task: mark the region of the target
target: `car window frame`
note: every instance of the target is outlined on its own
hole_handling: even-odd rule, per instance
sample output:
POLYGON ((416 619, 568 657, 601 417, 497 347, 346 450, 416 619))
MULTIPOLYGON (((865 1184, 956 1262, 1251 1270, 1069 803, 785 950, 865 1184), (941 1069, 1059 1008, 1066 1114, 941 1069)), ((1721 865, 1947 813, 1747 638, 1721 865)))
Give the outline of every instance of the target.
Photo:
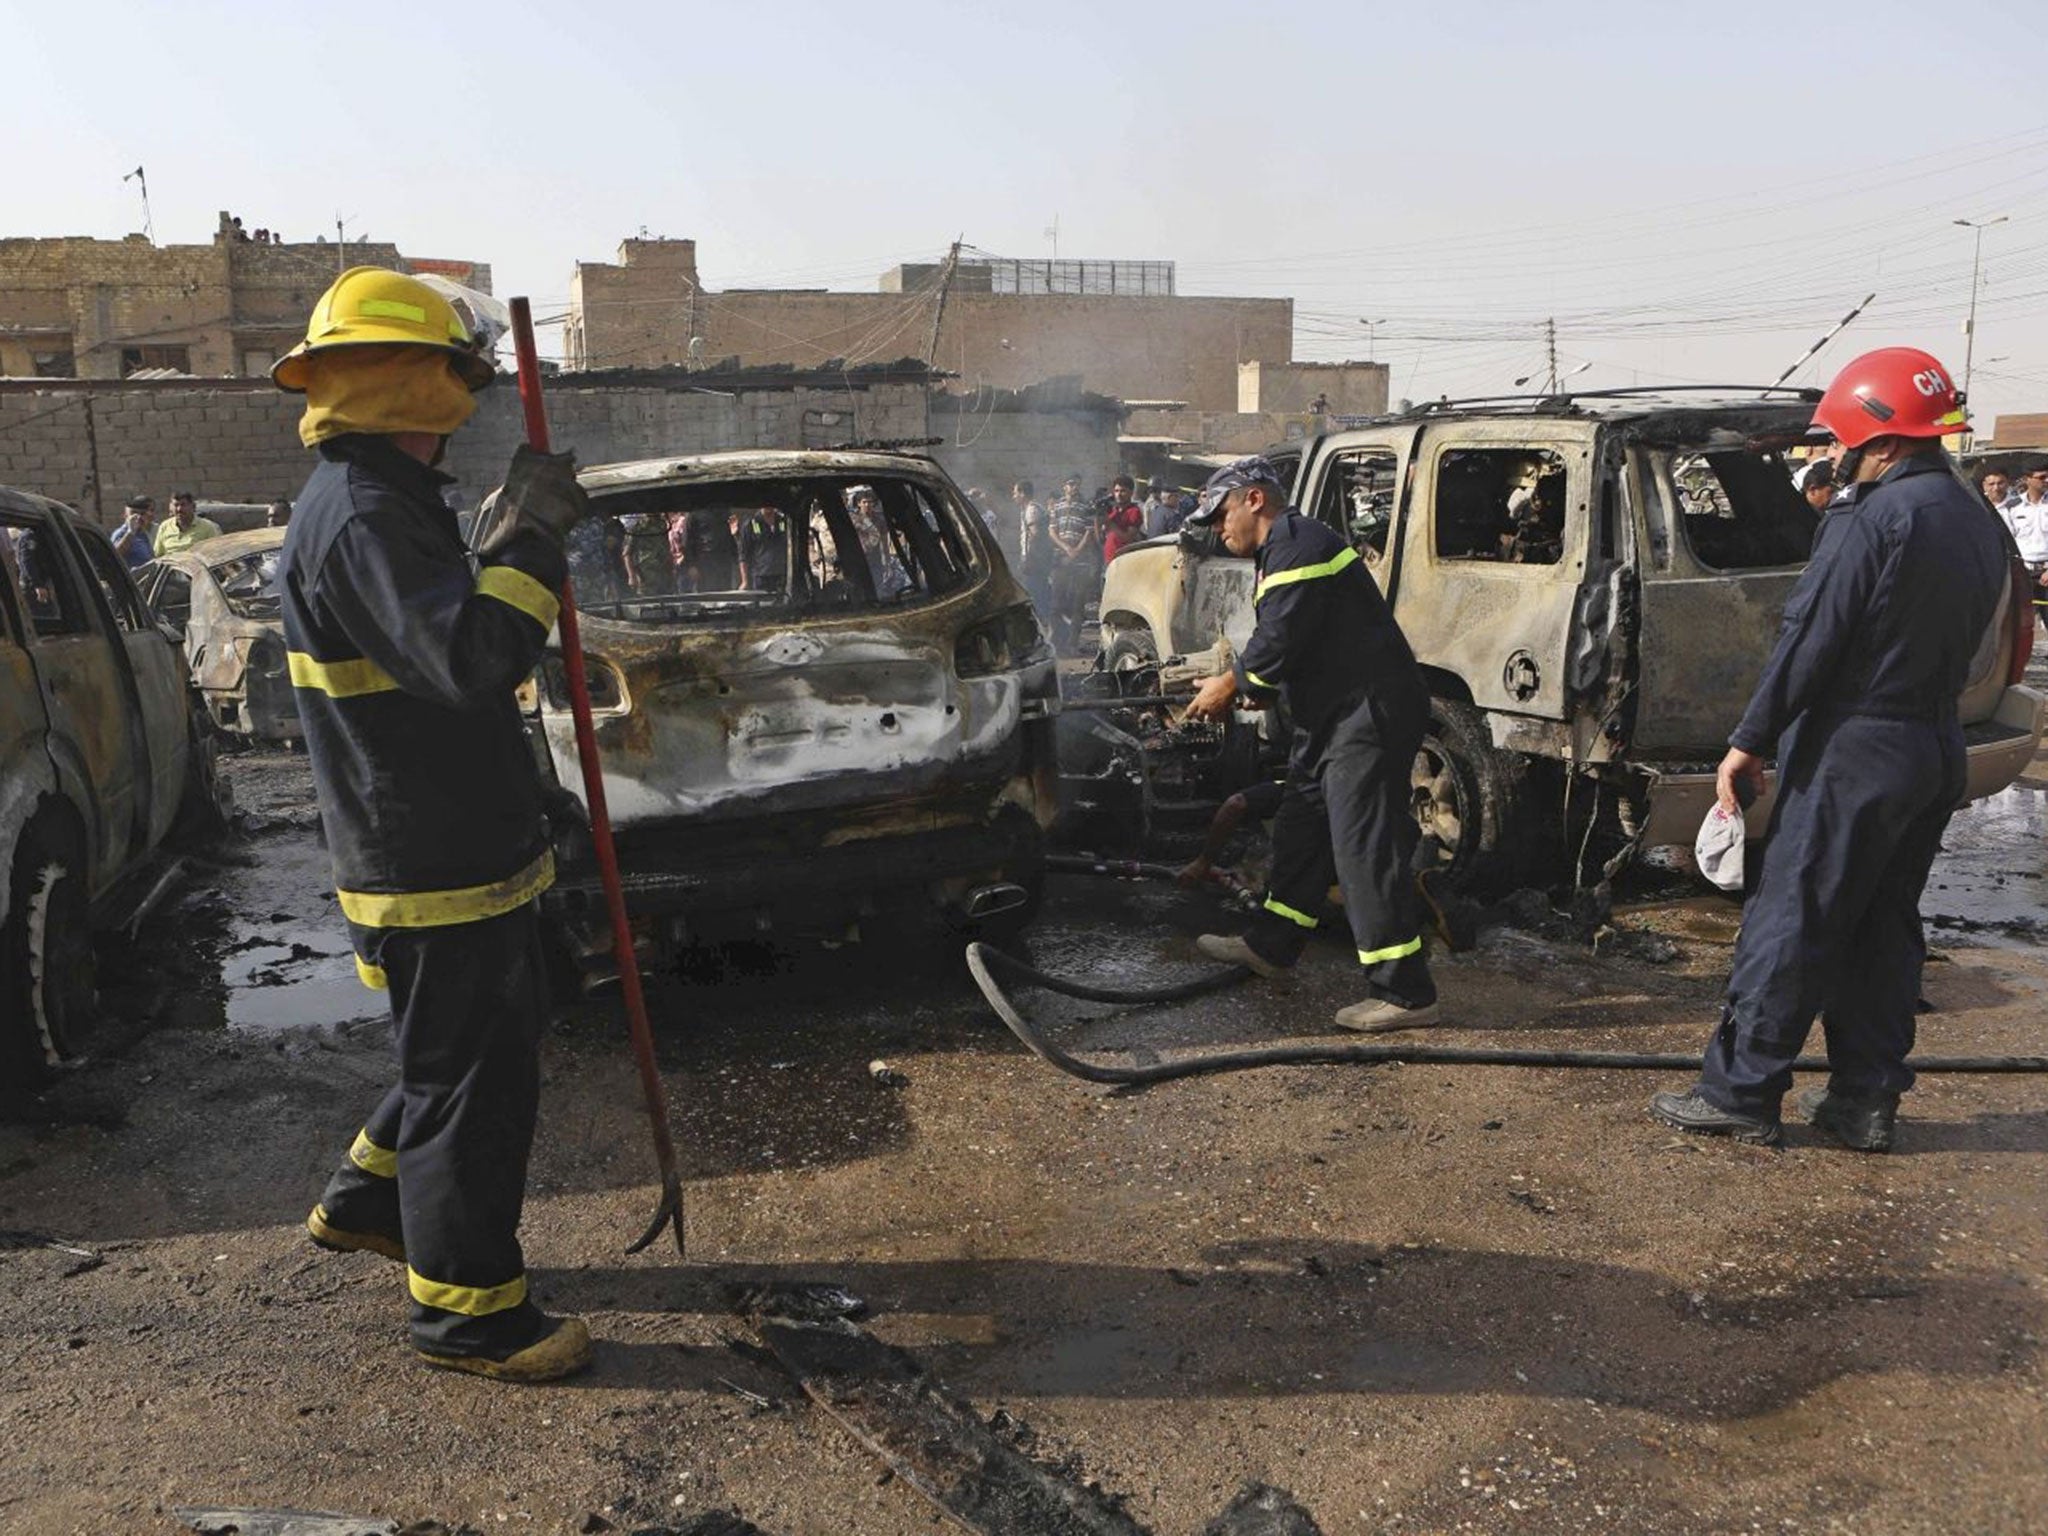
POLYGON ((109 541, 94 530, 88 534, 72 529, 78 536, 78 553, 91 587, 96 588, 113 630, 124 634, 143 633, 154 629, 152 617, 142 603, 128 571, 109 541))

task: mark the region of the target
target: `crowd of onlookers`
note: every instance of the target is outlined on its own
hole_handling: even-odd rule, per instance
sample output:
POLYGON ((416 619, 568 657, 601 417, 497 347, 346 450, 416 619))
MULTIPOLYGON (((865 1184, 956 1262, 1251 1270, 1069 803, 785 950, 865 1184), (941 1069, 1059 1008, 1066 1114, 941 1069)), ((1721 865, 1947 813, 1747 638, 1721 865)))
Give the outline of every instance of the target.
POLYGON ((980 487, 970 487, 966 494, 997 539, 1048 626, 1056 651, 1071 655, 1079 641, 1089 606, 1099 596, 1104 565, 1131 544, 1177 531, 1194 506, 1194 497, 1171 488, 1161 476, 1151 477, 1141 502, 1132 476, 1118 474, 1107 487, 1087 496, 1079 473, 1066 476, 1056 499, 1042 504, 1032 481, 1021 480, 1012 485, 1007 507, 998 506, 980 487))
MULTIPOLYGON (((586 604, 729 593, 780 593, 790 581, 790 530, 784 509, 766 502, 751 508, 710 506, 671 511, 639 511, 585 518, 571 529, 566 543, 570 569, 580 600, 586 604)), ((822 506, 814 506, 802 548, 813 592, 870 591, 876 601, 888 603, 915 584, 898 540, 893 539, 877 491, 863 484, 845 492, 844 514, 848 540, 835 536, 822 506), (850 567, 858 558, 865 577, 851 586, 850 567)))
POLYGON ((1980 493, 2006 524, 2035 585, 2035 611, 2048 617, 2048 457, 2034 460, 2015 479, 2003 470, 1986 468, 1977 476, 1980 493))
MULTIPOLYGON (((153 560, 176 554, 224 533, 216 521, 199 513, 197 499, 191 491, 177 491, 169 497, 167 518, 157 520, 155 499, 145 494, 130 497, 124 505, 122 522, 108 535, 114 548, 131 572, 153 560)), ((291 513, 291 502, 281 499, 268 503, 264 526, 274 528, 287 526, 291 513)))

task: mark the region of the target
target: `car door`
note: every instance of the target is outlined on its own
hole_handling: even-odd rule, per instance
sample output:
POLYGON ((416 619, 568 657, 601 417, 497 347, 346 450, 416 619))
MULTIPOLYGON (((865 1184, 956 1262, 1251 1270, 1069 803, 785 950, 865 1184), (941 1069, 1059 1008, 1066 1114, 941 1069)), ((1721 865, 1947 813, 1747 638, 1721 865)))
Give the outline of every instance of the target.
MULTIPOLYGON (((23 604, 14 587, 4 534, 0 534, 0 782, 25 789, 46 786, 50 768, 44 743, 47 716, 29 647, 31 643, 23 604)), ((0 792, 0 881, 8 878, 10 849, 7 839, 18 832, 31 808, 29 804, 9 803, 9 796, 0 792)), ((4 906, 4 893, 0 893, 0 906, 4 906)))
POLYGON ((1567 674, 1580 586, 1586 575, 1589 510, 1595 479, 1591 431, 1565 422, 1511 418, 1460 421, 1429 427, 1415 447, 1393 566, 1395 614, 1422 663, 1458 677, 1481 708, 1554 720, 1568 716, 1567 674))
POLYGON ((34 646, 34 662, 49 716, 51 751, 59 774, 72 781, 78 801, 88 811, 93 890, 101 890, 120 872, 148 828, 147 781, 136 751, 137 735, 125 657, 92 595, 58 519, 62 515, 48 503, 9 499, 0 503, 0 534, 9 539, 34 646))
POLYGON ((187 668, 182 648, 168 639, 140 597, 123 563, 96 530, 84 529, 76 541, 127 658, 136 715, 134 736, 146 786, 147 825, 143 847, 154 847, 167 834, 178 811, 185 786, 191 731, 187 668))
POLYGON ((1817 522, 1778 456, 1735 446, 1680 443, 1633 443, 1628 452, 1628 476, 1638 538, 1643 546, 1639 680, 1632 747, 1649 757, 1718 759, 1776 640, 1782 610, 1807 560, 1817 522))
POLYGON ((1359 553, 1384 594, 1391 596, 1409 458, 1418 429, 1413 426, 1393 426, 1346 433, 1332 440, 1311 463, 1306 484, 1299 488, 1298 508, 1337 532, 1359 553))

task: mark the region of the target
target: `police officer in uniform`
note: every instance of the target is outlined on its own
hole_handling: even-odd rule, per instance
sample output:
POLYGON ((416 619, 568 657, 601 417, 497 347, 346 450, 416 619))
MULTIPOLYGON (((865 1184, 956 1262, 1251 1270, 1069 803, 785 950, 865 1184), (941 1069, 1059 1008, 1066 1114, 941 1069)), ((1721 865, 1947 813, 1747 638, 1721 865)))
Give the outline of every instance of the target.
POLYGON ((1359 556, 1337 533, 1287 506, 1287 490, 1269 460, 1251 456, 1212 474, 1189 524, 1216 528, 1230 553, 1255 559, 1255 630, 1230 673, 1207 679, 1186 711, 1193 718, 1221 718, 1242 695, 1259 707, 1283 698, 1295 726, 1288 775, 1272 827, 1273 863, 1268 893, 1247 934, 1201 936, 1201 953, 1277 979, 1299 959, 1333 878, 1340 884, 1368 995, 1335 1015, 1340 1027, 1368 1031, 1408 1027, 1432 1021, 1438 996, 1423 951, 1419 906, 1410 866, 1419 835, 1409 804, 1411 772, 1427 723, 1427 691, 1411 649, 1359 556))
POLYGON ((321 1247, 375 1252, 406 1264, 413 1345, 430 1363, 514 1382, 554 1379, 587 1365, 591 1341, 582 1319, 548 1317, 530 1299, 517 1232, 538 1098, 538 1040, 547 1001, 534 900, 554 874, 538 777, 513 694, 538 661, 557 613, 565 529, 585 508, 569 457, 518 453, 480 562, 472 563, 441 493, 452 480, 432 467, 495 373, 457 310, 432 287, 396 272, 361 267, 344 273, 315 305, 305 342, 276 363, 274 382, 307 398, 300 436, 320 456, 287 529, 278 579, 288 656, 344 917, 364 982, 390 992, 400 1079, 372 1112, 306 1223, 321 1247))
POLYGON ((1843 445, 1838 494, 1820 524, 1811 560, 1788 600, 1778 642, 1718 772, 1720 803, 1733 811, 1740 786, 1762 790, 1765 758, 1776 751, 1780 780, 1762 861, 1737 944, 1722 1017, 1692 1089, 1654 1095, 1652 1116, 1678 1129, 1774 1145, 1781 1139, 1780 1103, 1816 1013, 1822 1017, 1831 1077, 1800 1097, 1799 1109, 1814 1126, 1844 1146, 1876 1153, 1892 1145, 1899 1096, 1911 1087, 1916 999, 1925 946, 1918 904, 1945 827, 1965 792, 1965 746, 1956 706, 1973 658, 2011 577, 1998 522, 1956 475, 1938 440, 1967 420, 1946 368, 1924 351, 1887 347, 1855 359, 1836 378, 1817 407, 1813 424, 1843 445))

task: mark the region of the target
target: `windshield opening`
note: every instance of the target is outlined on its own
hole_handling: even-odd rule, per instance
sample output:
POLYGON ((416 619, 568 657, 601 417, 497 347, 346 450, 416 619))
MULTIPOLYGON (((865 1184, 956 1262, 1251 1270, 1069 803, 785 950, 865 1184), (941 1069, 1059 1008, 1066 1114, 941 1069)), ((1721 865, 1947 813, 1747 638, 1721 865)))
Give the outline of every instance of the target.
POLYGON ((255 619, 274 619, 280 615, 281 601, 276 582, 281 550, 267 550, 210 567, 213 577, 229 607, 239 617, 255 619))
POLYGON ((980 557, 964 520, 970 514, 935 489, 904 479, 840 475, 648 487, 600 495, 568 536, 570 575, 579 608, 605 618, 652 624, 701 621, 766 612, 807 612, 900 606, 946 595, 969 581, 980 557))

